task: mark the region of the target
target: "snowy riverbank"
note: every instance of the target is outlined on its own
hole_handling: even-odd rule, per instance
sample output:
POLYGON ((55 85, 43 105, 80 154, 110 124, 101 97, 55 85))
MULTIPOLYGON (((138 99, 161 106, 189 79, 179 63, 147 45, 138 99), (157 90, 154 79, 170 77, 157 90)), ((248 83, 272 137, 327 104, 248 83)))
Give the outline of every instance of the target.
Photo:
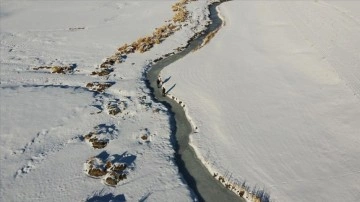
POLYGON ((108 200, 112 199, 134 201, 146 199, 152 201, 163 201, 169 199, 176 201, 192 201, 195 197, 182 179, 174 162, 173 147, 171 141, 167 109, 151 100, 143 80, 144 67, 152 60, 186 44, 187 40, 196 32, 204 28, 207 17, 207 2, 193 2, 188 5, 190 20, 180 24, 181 29, 159 45, 155 45, 151 51, 142 54, 136 53, 123 57, 122 64, 115 64, 113 72, 106 76, 91 75, 105 58, 113 54, 119 46, 136 40, 153 32, 155 28, 160 27, 173 18, 171 7, 175 2, 121 1, 71 1, 57 1, 53 2, 37 1, 1 1, 1 98, 1 142, 0 146, 1 174, 1 190, 0 199, 4 201, 50 201, 54 200, 69 201, 80 201, 96 199, 108 200), (106 166, 106 175, 96 180, 87 176, 90 166, 106 166), (115 167, 127 178, 114 187, 105 185, 113 182, 106 177, 113 175, 115 167), (103 93, 92 92, 93 82, 108 82, 109 88, 103 93), (71 68, 63 74, 51 74, 54 66, 71 68), (94 149, 94 142, 102 149, 94 149))
POLYGON ((315 198, 321 201, 353 201, 359 199, 359 162, 357 158, 359 151, 359 138, 360 104, 357 90, 360 86, 357 67, 360 60, 357 54, 360 42, 359 15, 355 12, 360 5, 356 1, 306 2, 284 2, 280 1, 262 2, 233 1, 222 5, 221 10, 226 19, 226 26, 220 30, 208 45, 165 69, 162 77, 172 77, 166 85, 170 87, 176 84, 170 93, 182 100, 199 131, 192 135, 192 143, 199 155, 212 171, 226 176, 234 182, 245 182, 252 187, 264 188, 277 201, 311 201, 315 198))

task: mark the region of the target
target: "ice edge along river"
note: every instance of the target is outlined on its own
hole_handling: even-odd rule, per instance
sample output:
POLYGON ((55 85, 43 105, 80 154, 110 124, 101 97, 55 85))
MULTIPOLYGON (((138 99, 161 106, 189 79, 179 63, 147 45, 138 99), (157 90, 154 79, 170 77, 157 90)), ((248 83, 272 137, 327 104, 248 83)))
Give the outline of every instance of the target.
POLYGON ((161 89, 157 87, 157 83, 156 81, 162 69, 186 55, 201 46, 203 41, 208 34, 219 28, 223 23, 222 18, 218 15, 217 6, 223 2, 218 2, 210 5, 209 6, 211 24, 207 28, 201 35, 190 41, 187 47, 183 50, 177 53, 159 61, 150 67, 150 68, 146 75, 147 79, 147 85, 151 91, 153 98, 162 103, 168 108, 171 114, 172 132, 172 136, 175 136, 175 159, 180 172, 190 187, 195 193, 200 201, 218 201, 222 200, 229 201, 245 201, 245 200, 223 186, 219 181, 215 179, 199 159, 198 159, 194 150, 189 144, 189 136, 193 131, 192 127, 182 106, 168 96, 162 96, 161 89))

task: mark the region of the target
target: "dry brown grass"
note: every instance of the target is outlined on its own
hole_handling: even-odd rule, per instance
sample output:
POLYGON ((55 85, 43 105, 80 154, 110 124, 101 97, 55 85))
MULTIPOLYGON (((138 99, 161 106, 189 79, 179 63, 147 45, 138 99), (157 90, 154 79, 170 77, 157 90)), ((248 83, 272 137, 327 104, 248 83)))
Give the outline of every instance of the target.
POLYGON ((125 164, 120 164, 116 165, 113 165, 111 169, 112 170, 117 172, 121 172, 125 170, 127 167, 127 165, 125 164))
POLYGON ((89 175, 95 177, 99 177, 103 176, 107 174, 108 173, 100 168, 90 168, 88 172, 89 175))
POLYGON ((125 44, 119 48, 118 49, 118 55, 134 53, 135 49, 133 46, 126 44, 125 44))
MULTIPOLYGON (((123 46, 119 47, 117 51, 119 51, 114 55, 126 55, 132 53, 136 51, 143 53, 149 50, 156 44, 160 44, 163 40, 171 35, 180 28, 176 25, 172 23, 161 26, 155 29, 151 36, 147 36, 139 38, 138 40, 132 43, 130 44, 132 45, 124 44, 123 46)), ((183 22, 187 19, 188 15, 188 11, 186 9, 186 4, 192 0, 182 0, 172 5, 172 9, 175 13, 172 19, 173 23, 179 23, 183 22)))
POLYGON ((108 103, 106 108, 107 108, 109 114, 114 116, 117 115, 117 114, 122 112, 119 106, 119 103, 108 103))
POLYGON ((172 6, 172 11, 176 12, 180 10, 182 7, 182 6, 180 2, 178 2, 173 5, 172 6))
POLYGON ((93 165, 95 161, 95 157, 93 157, 89 158, 86 162, 88 164, 93 165))
POLYGON ((207 35, 204 40, 202 44, 202 46, 203 46, 209 43, 209 42, 215 35, 219 30, 220 29, 217 29, 207 35))
POLYGON ((86 135, 84 137, 85 140, 89 140, 95 133, 91 132, 86 135))
POLYGON ((185 5, 190 1, 188 0, 182 0, 179 2, 175 3, 172 7, 172 9, 175 13, 172 20, 176 23, 179 22, 183 22, 187 19, 188 15, 188 10, 187 12, 185 5))
POLYGON ((201 45, 195 48, 193 51, 195 51, 199 49, 209 43, 210 41, 216 34, 219 30, 220 29, 217 29, 213 31, 208 34, 204 39, 201 45))
POLYGON ((98 138, 97 137, 93 137, 89 139, 89 142, 93 143, 94 142, 98 140, 98 138))
POLYGON ((109 172, 109 176, 105 179, 105 184, 109 185, 110 186, 116 186, 118 183, 119 182, 123 180, 127 179, 127 175, 125 173, 109 172))
POLYGON ((68 29, 71 31, 82 30, 83 30, 86 28, 84 27, 73 27, 68 29))
POLYGON ((180 10, 176 13, 175 14, 173 17, 173 21, 176 22, 184 22, 186 20, 188 15, 188 11, 184 10, 186 9, 181 9, 183 10, 180 10))
POLYGON ((105 90, 113 85, 112 83, 103 83, 95 82, 91 82, 86 84, 86 88, 87 88, 92 91, 100 92, 101 93, 105 91, 105 90))
POLYGON ((51 73, 58 73, 65 74, 66 71, 70 71, 71 69, 70 67, 66 66, 62 67, 58 66, 53 66, 51 69, 51 73))
POLYGON ((131 44, 131 47, 135 48, 133 49, 141 53, 145 52, 151 49, 155 43, 155 39, 154 41, 153 36, 147 36, 145 37, 139 38, 139 39, 131 44))
POLYGON ((110 115, 114 115, 114 116, 121 112, 120 108, 119 108, 116 106, 112 106, 108 107, 108 112, 110 115))
POLYGON ((127 175, 125 174, 120 174, 118 178, 120 179, 118 180, 123 180, 127 179, 127 175))
POLYGON ((93 142, 92 140, 92 144, 93 148, 97 149, 101 149, 107 146, 108 142, 108 141, 103 140, 99 140, 96 138, 95 137, 93 142))
POLYGON ((38 67, 34 67, 33 70, 47 69, 51 69, 51 66, 42 66, 38 67))
POLYGON ((125 171, 128 167, 126 163, 121 163, 113 162, 109 160, 104 164, 104 161, 96 157, 90 157, 86 162, 88 169, 87 174, 92 177, 97 178, 101 178, 103 179, 105 184, 111 186, 115 186, 121 181, 127 179, 127 173, 125 173, 125 171))
POLYGON ((112 165, 111 161, 107 161, 105 167, 107 169, 111 168, 112 166, 112 165))
POLYGON ((152 38, 155 43, 158 44, 164 40, 171 35, 178 29, 177 26, 171 23, 169 24, 161 26, 163 27, 156 28, 153 34, 152 38))
POLYGON ((113 69, 111 68, 107 69, 103 69, 100 71, 94 71, 90 74, 92 75, 105 76, 109 75, 112 71, 113 73, 113 69))
POLYGON ((221 176, 218 177, 220 178, 218 178, 220 182, 225 183, 225 178, 221 176))
POLYGON ((116 63, 121 63, 122 61, 120 59, 121 54, 114 54, 108 58, 101 64, 99 66, 101 70, 99 71, 93 71, 91 74, 91 75, 106 76, 110 74, 110 73, 114 71, 115 70, 111 67, 116 63))
POLYGON ((252 197, 254 198, 253 201, 256 202, 261 202, 261 199, 255 196, 256 197, 252 197))
POLYGON ((36 67, 32 69, 34 70, 47 69, 51 71, 51 73, 55 73, 62 74, 71 73, 73 72, 73 68, 70 66, 39 66, 41 67, 36 67))
POLYGON ((90 133, 84 136, 84 139, 90 143, 91 143, 92 147, 95 149, 101 149, 106 147, 108 143, 108 141, 106 140, 98 139, 98 134, 94 132, 90 132, 90 133))
POLYGON ((170 23, 162 26, 155 29, 151 36, 142 37, 137 40, 129 45, 125 44, 117 49, 116 53, 108 58, 99 66, 104 70, 98 71, 93 71, 90 75, 106 76, 113 72, 112 66, 116 63, 121 63, 122 61, 119 56, 125 56, 132 53, 136 51, 142 53, 146 52, 153 48, 155 44, 159 44, 176 31, 180 29, 179 23, 185 22, 188 17, 189 12, 186 9, 186 4, 192 0, 181 0, 173 5, 172 4, 172 8, 174 15, 172 19, 173 23, 170 23))
POLYGON ((113 186, 117 185, 118 181, 115 179, 111 177, 107 177, 105 181, 107 185, 113 186))
MULTIPOLYGON (((225 187, 226 188, 234 192, 240 196, 240 197, 244 197, 245 193, 246 193, 245 189, 244 184, 240 186, 236 183, 230 181, 230 176, 229 179, 224 179, 227 177, 222 176, 217 173, 213 173, 213 176, 214 178, 219 180, 225 187)), ((253 194, 252 195, 250 194, 251 199, 255 202, 261 202, 260 199, 253 194)), ((247 193, 248 194, 249 196, 249 193, 247 193)))

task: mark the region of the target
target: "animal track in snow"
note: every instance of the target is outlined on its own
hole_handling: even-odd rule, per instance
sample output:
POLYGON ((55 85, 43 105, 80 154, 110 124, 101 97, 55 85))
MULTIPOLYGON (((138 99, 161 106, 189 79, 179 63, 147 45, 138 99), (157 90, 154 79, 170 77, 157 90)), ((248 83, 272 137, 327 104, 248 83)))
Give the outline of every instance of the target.
POLYGON ((69 139, 65 141, 61 142, 58 141, 50 145, 46 145, 47 140, 45 139, 48 133, 49 133, 48 130, 44 130, 38 133, 37 133, 36 137, 35 137, 22 148, 19 149, 13 152, 16 156, 17 154, 22 155, 26 155, 24 154, 31 155, 31 156, 29 160, 15 172, 14 176, 15 178, 20 177, 31 172, 33 170, 44 161, 46 160, 48 156, 55 153, 60 151, 66 147, 66 145, 74 143, 78 143, 83 141, 83 137, 81 136, 76 136, 69 139))
POLYGON ((44 135, 45 137, 48 133, 48 130, 42 130, 41 132, 37 133, 37 135, 33 138, 23 147, 13 152, 13 154, 22 154, 26 152, 31 149, 32 146, 38 144, 40 144, 43 139, 44 141, 44 135))

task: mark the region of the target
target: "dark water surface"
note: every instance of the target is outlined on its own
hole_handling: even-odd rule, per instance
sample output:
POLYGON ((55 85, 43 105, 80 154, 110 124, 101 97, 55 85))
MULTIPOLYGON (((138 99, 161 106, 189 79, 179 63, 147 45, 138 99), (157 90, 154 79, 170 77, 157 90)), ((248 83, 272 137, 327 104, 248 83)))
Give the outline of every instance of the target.
POLYGON ((211 174, 197 157, 194 150, 189 144, 189 135, 193 132, 191 125, 186 117, 184 109, 175 101, 170 98, 162 96, 161 88, 157 88, 156 81, 160 71, 168 65, 175 62, 189 53, 201 45, 207 34, 217 29, 222 25, 222 21, 219 17, 216 8, 220 3, 215 3, 209 6, 210 14, 210 18, 212 22, 203 33, 191 41, 187 47, 182 51, 159 61, 153 65, 147 73, 147 84, 151 91, 154 99, 164 104, 169 110, 171 114, 172 131, 174 139, 174 147, 176 152, 175 159, 180 172, 188 185, 194 192, 199 200, 200 201, 212 201, 216 202, 223 201, 245 201, 244 199, 239 197, 233 192, 227 189, 217 180, 211 174))

